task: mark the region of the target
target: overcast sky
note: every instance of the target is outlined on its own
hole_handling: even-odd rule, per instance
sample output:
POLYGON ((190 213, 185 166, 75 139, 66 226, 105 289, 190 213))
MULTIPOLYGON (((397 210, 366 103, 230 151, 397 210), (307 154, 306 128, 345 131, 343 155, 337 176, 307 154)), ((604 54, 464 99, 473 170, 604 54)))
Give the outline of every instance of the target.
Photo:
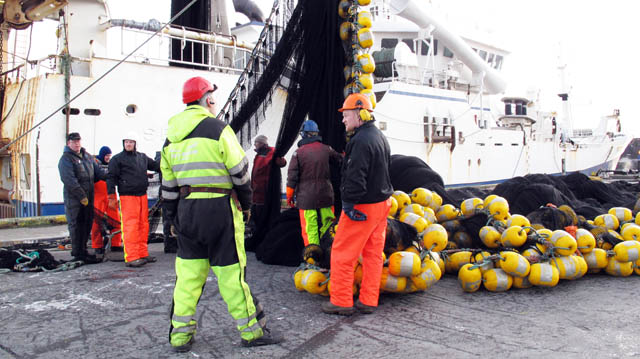
MULTIPOLYGON (((559 108, 556 94, 560 92, 560 78, 557 69, 559 63, 558 54, 564 53, 568 79, 571 89, 575 128, 594 126, 601 116, 612 113, 614 108, 621 109, 623 129, 640 138, 640 111, 636 102, 636 85, 640 83, 640 72, 638 68, 639 42, 635 37, 640 33, 636 1, 630 0, 482 0, 447 0, 440 2, 444 11, 448 9, 451 17, 467 25, 475 23, 484 31, 491 31, 512 54, 505 61, 504 73, 509 83, 508 93, 522 95, 527 88, 543 88, 550 105, 559 108)), ((112 18, 126 18, 144 22, 154 18, 164 22, 170 18, 170 0, 108 0, 112 18), (139 10, 132 11, 137 6, 139 10)), ((272 0, 255 0, 267 16, 272 6, 272 0)))

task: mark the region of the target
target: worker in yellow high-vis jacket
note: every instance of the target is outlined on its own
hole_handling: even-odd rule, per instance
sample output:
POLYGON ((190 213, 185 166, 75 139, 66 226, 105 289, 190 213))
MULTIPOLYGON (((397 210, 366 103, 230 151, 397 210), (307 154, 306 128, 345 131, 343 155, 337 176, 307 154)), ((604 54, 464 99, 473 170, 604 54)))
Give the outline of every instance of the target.
POLYGON ((190 350, 196 330, 196 306, 200 298, 210 266, 218 279, 219 291, 237 325, 243 347, 276 344, 283 340, 280 334, 267 328, 262 307, 252 295, 245 279, 246 256, 244 248, 244 228, 249 216, 251 201, 250 178, 248 171, 248 160, 232 129, 213 115, 216 111, 214 92, 217 88, 204 78, 194 77, 185 82, 183 89, 183 101, 188 108, 170 119, 167 137, 161 155, 163 207, 177 234, 178 246, 175 268, 177 277, 174 292, 171 319, 170 342, 176 351, 183 352, 190 350))

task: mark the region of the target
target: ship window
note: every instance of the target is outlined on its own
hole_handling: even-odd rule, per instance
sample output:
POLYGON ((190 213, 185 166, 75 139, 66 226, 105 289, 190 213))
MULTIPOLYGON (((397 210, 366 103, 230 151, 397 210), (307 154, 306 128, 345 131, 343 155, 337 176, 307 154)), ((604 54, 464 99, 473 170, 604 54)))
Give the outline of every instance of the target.
POLYGON ((487 56, 487 52, 483 50, 479 50, 478 53, 481 58, 486 61, 487 56))
MULTIPOLYGON (((79 109, 75 108, 70 108, 69 114, 72 115, 78 115, 80 113, 79 109)), ((66 115, 67 113, 67 108, 64 108, 62 111, 62 113, 66 115)))
MULTIPOLYGON (((426 40, 421 42, 421 55, 428 55, 428 53, 430 45, 430 40, 426 40)), ((435 56, 437 55, 438 41, 437 39, 434 39, 434 44, 433 55, 435 56)))
POLYGON ((494 55, 493 53, 489 53, 487 60, 487 63, 492 64, 494 61, 494 55))
POLYGON ((503 144, 501 143, 494 143, 495 146, 503 146, 503 144))
POLYGON ((503 60, 503 56, 497 54, 494 63, 494 68, 498 70, 500 70, 502 65, 503 60))
POLYGON ((381 48, 393 48, 397 45, 398 41, 398 39, 392 38, 383 38, 381 41, 381 48))
POLYGON ((102 112, 98 109, 85 109, 84 112, 85 115, 90 116, 99 116, 101 113, 102 112))
POLYGON ((402 39, 402 40, 411 50, 411 51, 415 53, 414 48, 414 43, 413 39, 402 39))
POLYGON ((22 154, 20 158, 21 160, 20 166, 21 168, 20 174, 21 188, 28 190, 32 189, 31 188, 31 169, 30 154, 22 154))
POLYGON ((137 106, 133 104, 131 104, 126 107, 126 113, 130 115, 135 114, 137 111, 137 106))
POLYGON ((453 52, 445 46, 444 48, 443 55, 444 56, 449 58, 453 58, 454 56, 453 52))

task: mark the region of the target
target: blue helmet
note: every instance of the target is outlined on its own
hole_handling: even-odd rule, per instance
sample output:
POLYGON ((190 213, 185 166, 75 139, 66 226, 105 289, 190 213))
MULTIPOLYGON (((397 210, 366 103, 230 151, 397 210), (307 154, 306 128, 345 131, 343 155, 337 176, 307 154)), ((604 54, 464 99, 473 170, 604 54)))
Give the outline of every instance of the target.
POLYGON ((305 138, 313 136, 310 133, 314 132, 317 133, 320 131, 316 122, 312 120, 308 120, 303 123, 303 125, 300 134, 302 138, 305 138))

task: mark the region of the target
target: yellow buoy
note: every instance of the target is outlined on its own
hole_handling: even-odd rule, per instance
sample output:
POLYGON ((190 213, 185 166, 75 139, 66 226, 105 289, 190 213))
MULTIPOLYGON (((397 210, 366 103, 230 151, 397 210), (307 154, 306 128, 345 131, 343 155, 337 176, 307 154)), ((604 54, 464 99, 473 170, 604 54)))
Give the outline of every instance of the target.
POLYGON ((577 248, 581 253, 585 254, 590 252, 594 249, 596 245, 596 241, 594 236, 587 230, 582 228, 578 228, 576 232, 576 236, 577 248))
POLYGON ((528 248, 523 251, 522 251, 521 255, 525 257, 531 264, 532 262, 533 261, 539 261, 542 253, 536 248, 528 248))
POLYGON ((371 0, 358 0, 358 4, 361 6, 366 6, 370 4, 371 2, 371 0))
POLYGON ((515 288, 522 289, 530 288, 533 286, 529 280, 528 277, 513 277, 513 285, 511 285, 515 288))
POLYGON ((579 272, 579 267, 578 263, 574 260, 574 256, 561 256, 552 258, 551 263, 558 271, 559 277, 561 279, 573 279, 578 276, 579 272))
POLYGON ((395 276, 406 277, 416 275, 420 273, 421 269, 421 262, 420 258, 417 254, 410 252, 404 251, 400 251, 394 253, 390 255, 388 263, 389 274, 395 276))
POLYGON ((480 229, 479 236, 484 245, 489 248, 499 248, 500 244, 501 235, 495 227, 491 226, 485 226, 480 229))
POLYGON ((447 204, 440 206, 436 212, 436 217, 439 222, 441 222, 451 220, 457 218, 459 212, 458 209, 454 206, 450 204, 447 204))
POLYGON ((594 218, 594 224, 597 226, 603 226, 607 228, 608 229, 616 230, 619 226, 619 221, 617 217, 613 215, 609 214, 604 214, 598 216, 594 218))
POLYGON ((357 36, 359 45, 363 48, 369 48, 373 45, 374 41, 373 32, 368 28, 360 28, 362 29, 358 30, 357 36))
POLYGON ((492 254, 486 251, 482 251, 482 252, 477 253, 474 258, 475 259, 475 263, 480 264, 479 268, 484 275, 484 272, 495 267, 493 261, 488 259, 488 257, 492 254))
POLYGON ((614 207, 609 209, 608 214, 610 214, 616 217, 620 223, 623 222, 627 222, 633 219, 633 215, 631 210, 627 208, 623 207, 614 207))
POLYGON ((359 263, 358 263, 355 268, 354 273, 354 283, 359 285, 360 284, 361 284, 363 276, 363 268, 361 264, 359 263))
POLYGON ((460 209, 463 216, 468 218, 469 217, 473 216, 475 213, 476 209, 480 209, 483 208, 484 204, 482 199, 475 197, 474 198, 470 198, 463 201, 460 205, 460 209))
POLYGON ((357 17, 357 21, 358 25, 364 28, 371 28, 372 22, 372 16, 370 12, 369 11, 361 10, 363 11, 359 11, 357 17))
POLYGON ((498 195, 493 194, 486 197, 485 198, 483 202, 483 208, 487 208, 490 202, 494 199, 498 197, 498 195))
POLYGON ((295 286, 298 291, 303 291, 305 290, 303 285, 302 284, 302 279, 304 270, 300 269, 301 270, 296 271, 294 275, 294 282, 295 286))
POLYGON ((550 240, 554 247, 554 251, 559 255, 564 256, 568 256, 574 254, 577 249, 577 243, 574 237, 566 231, 562 230, 556 230, 552 232, 550 240))
POLYGON ((507 228, 501 235, 500 242, 503 246, 508 247, 514 247, 516 248, 522 246, 526 242, 527 238, 527 233, 521 226, 515 225, 507 228))
POLYGON ((458 273, 458 280, 464 292, 474 292, 478 290, 481 286, 482 280, 483 275, 479 268, 471 268, 475 266, 469 262, 461 267, 458 273))
MULTIPOLYGON (((441 271, 441 273, 445 273, 445 265, 444 261, 438 252, 430 252, 430 256, 431 256, 433 261, 438 265, 441 271)), ((428 254, 423 261, 423 265, 428 259, 431 259, 428 254)))
POLYGON ((423 207, 424 213, 424 215, 425 221, 426 219, 429 224, 437 223, 437 218, 436 220, 435 212, 432 208, 428 207, 423 207))
POLYGON ((614 276, 623 277, 630 276, 633 272, 633 262, 621 262, 612 257, 609 260, 607 267, 605 268, 605 272, 610 275, 614 276))
POLYGON ((347 18, 350 14, 351 2, 347 0, 341 0, 338 7, 338 13, 341 18, 347 18))
POLYGON ((351 22, 345 21, 340 26, 339 31, 339 35, 341 40, 346 41, 350 39, 353 26, 351 22))
POLYGON ((438 281, 441 277, 442 273, 440 268, 436 262, 426 257, 422 265, 422 271, 418 275, 410 277, 410 280, 414 286, 415 285, 418 290, 425 290, 429 288, 438 281))
POLYGON ((398 293, 404 291, 407 283, 407 277, 397 277, 390 274, 387 267, 383 267, 383 271, 382 272, 380 288, 385 291, 398 293))
MULTIPOLYGON (((368 98, 372 106, 372 109, 375 109, 377 104, 376 96, 372 89, 365 89, 361 91, 360 92, 360 93, 368 98)), ((375 64, 374 66, 373 65, 375 71, 375 64)))
POLYGON ((366 73, 359 76, 358 75, 358 80, 360 83, 360 89, 371 89, 373 88, 374 80, 372 75, 370 74, 366 74, 366 73))
POLYGON ((615 253, 614 257, 617 261, 624 262, 634 262, 640 259, 640 242, 633 240, 630 240, 617 243, 613 249, 615 253))
POLYGON ((634 223, 625 223, 622 227, 620 231, 621 236, 627 241, 632 240, 639 241, 640 239, 640 226, 639 226, 634 223))
POLYGON ((395 198, 398 204, 398 209, 401 210, 406 206, 410 204, 411 204, 411 200, 409 196, 404 192, 399 190, 396 190, 392 195, 393 198, 395 198))
POLYGON ((528 260, 523 256, 518 253, 507 251, 505 251, 500 253, 501 259, 499 260, 500 268, 502 269, 508 274, 515 277, 525 277, 529 274, 530 268, 530 264, 528 260))
POLYGON ((472 252, 468 251, 462 251, 456 252, 448 256, 445 262, 445 269, 446 273, 457 273, 463 265, 468 264, 466 263, 471 263, 472 259, 472 252))
POLYGON ((528 278, 530 283, 536 286, 552 287, 556 286, 559 280, 559 274, 557 269, 553 266, 547 262, 543 262, 539 263, 535 263, 531 265, 529 277, 528 278))
POLYGON ((635 224, 640 225, 640 212, 638 212, 635 217, 635 221, 634 219, 635 224))
POLYGON ((530 230, 530 228, 524 228, 525 227, 531 227, 531 224, 528 218, 522 215, 516 214, 509 217, 506 224, 508 226, 506 227, 517 226, 523 227, 524 232, 525 230, 526 234, 528 234, 530 230))
POLYGON ((483 282, 485 289, 486 289, 492 292, 502 292, 506 291, 510 289, 513 283, 513 278, 503 270, 499 268, 495 268, 486 271, 483 275, 483 282))
POLYGON ((442 204, 442 197, 437 193, 432 191, 432 198, 430 204, 429 202, 429 207, 433 209, 435 211, 437 211, 442 204))
POLYGON ((317 270, 309 269, 304 272, 302 277, 301 282, 303 286, 306 291, 312 294, 319 294, 325 291, 327 285, 326 281, 327 279, 325 275, 321 272, 317 270))
POLYGON ((390 197, 391 203, 391 207, 390 207, 388 215, 392 217, 395 217, 398 210, 398 204, 397 200, 393 197, 390 197))
POLYGON ((583 255, 583 256, 588 266, 588 270, 597 269, 602 269, 607 267, 608 261, 607 255, 606 251, 600 248, 595 248, 590 252, 583 255))
POLYGON ((509 216, 509 206, 507 200, 501 197, 495 197, 486 207, 493 218, 497 220, 506 220, 509 216))
POLYGON ((404 249, 404 251, 414 253, 419 256, 420 255, 420 251, 419 250, 416 246, 412 245, 404 249))
POLYGON ((404 213, 400 215, 399 220, 404 223, 412 226, 416 229, 418 233, 420 233, 427 229, 429 225, 424 218, 413 213, 404 213))
POLYGON ((438 224, 431 224, 422 232, 423 238, 423 244, 424 248, 428 249, 435 252, 438 252, 442 250, 446 247, 448 241, 448 237, 447 233, 445 229, 442 225, 438 224))
POLYGON ((578 275, 575 279, 581 278, 582 277, 586 274, 588 270, 588 266, 584 257, 577 255, 573 256, 578 265, 579 271, 578 275))
POLYGON ((424 207, 428 207, 432 199, 432 192, 427 189, 419 187, 413 190, 410 198, 413 203, 415 203, 419 204, 424 207))
POLYGON ((634 263, 633 267, 635 274, 640 275, 640 260, 639 260, 634 263))
POLYGON ((364 72, 369 73, 373 73, 375 70, 375 63, 373 58, 370 54, 366 53, 362 54, 357 57, 358 61, 364 72))
POLYGON ((424 217, 424 212, 425 214, 423 207, 419 204, 418 204, 413 203, 406 206, 401 210, 400 215, 404 214, 405 213, 413 213, 421 217, 424 217))

